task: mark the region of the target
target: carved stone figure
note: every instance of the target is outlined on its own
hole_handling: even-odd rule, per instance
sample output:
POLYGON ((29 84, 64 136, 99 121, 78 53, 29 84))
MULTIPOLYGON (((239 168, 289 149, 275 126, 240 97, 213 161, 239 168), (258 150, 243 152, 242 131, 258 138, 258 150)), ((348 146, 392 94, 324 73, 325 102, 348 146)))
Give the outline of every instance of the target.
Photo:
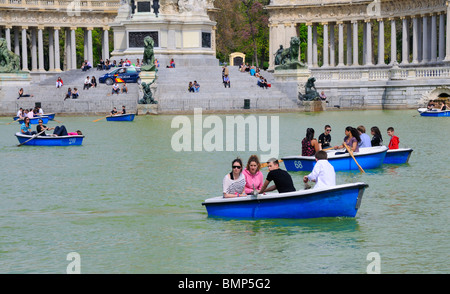
POLYGON ((0 73, 8 73, 19 72, 20 70, 20 57, 8 49, 6 39, 2 38, 0 38, 0 73))
POLYGON ((299 100, 304 101, 313 101, 320 100, 320 96, 315 87, 315 83, 316 79, 314 77, 310 77, 312 78, 309 78, 305 86, 305 93, 303 96, 300 92, 298 96, 299 100))
POLYGON ((157 18, 158 16, 160 7, 159 2, 159 0, 153 0, 153 4, 152 7, 156 16, 157 18))
POLYGON ((144 82, 141 84, 143 92, 143 97, 139 102, 139 104, 158 104, 158 103, 153 97, 150 86, 155 82, 156 78, 149 84, 148 84, 144 82))
POLYGON ((280 47, 275 54, 275 65, 281 65, 281 57, 282 53, 284 50, 283 45, 280 45, 280 47))
POLYGON ((144 39, 144 50, 143 61, 142 59, 143 66, 141 66, 141 71, 155 71, 156 69, 155 63, 154 48, 154 41, 152 37, 148 36, 147 35, 144 39))
POLYGON ((296 69, 305 68, 306 66, 297 59, 299 59, 300 45, 300 39, 297 37, 292 37, 290 43, 290 47, 281 51, 282 47, 278 50, 275 59, 280 64, 274 68, 276 70, 281 70, 296 69))

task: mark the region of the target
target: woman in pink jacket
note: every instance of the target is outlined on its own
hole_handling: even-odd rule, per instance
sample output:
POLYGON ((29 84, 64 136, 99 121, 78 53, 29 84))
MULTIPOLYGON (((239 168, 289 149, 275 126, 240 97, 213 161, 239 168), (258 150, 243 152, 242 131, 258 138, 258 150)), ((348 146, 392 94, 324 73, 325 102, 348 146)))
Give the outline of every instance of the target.
POLYGON ((259 194, 259 192, 260 188, 261 189, 264 182, 263 175, 261 171, 259 170, 261 166, 258 157, 255 155, 251 155, 249 159, 248 160, 247 165, 243 172, 246 182, 245 189, 245 193, 248 194, 252 194, 254 189, 256 189, 259 194))

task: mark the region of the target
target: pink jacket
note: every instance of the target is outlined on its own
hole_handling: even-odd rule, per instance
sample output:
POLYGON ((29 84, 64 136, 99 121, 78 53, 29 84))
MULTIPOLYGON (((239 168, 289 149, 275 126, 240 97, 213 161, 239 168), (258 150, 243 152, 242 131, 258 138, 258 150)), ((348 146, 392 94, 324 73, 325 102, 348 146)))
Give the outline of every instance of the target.
POLYGON ((246 181, 245 190, 245 194, 249 194, 253 192, 253 184, 255 188, 255 189, 260 190, 262 187, 264 182, 263 175, 261 171, 259 171, 254 175, 252 174, 245 168, 243 172, 246 181))

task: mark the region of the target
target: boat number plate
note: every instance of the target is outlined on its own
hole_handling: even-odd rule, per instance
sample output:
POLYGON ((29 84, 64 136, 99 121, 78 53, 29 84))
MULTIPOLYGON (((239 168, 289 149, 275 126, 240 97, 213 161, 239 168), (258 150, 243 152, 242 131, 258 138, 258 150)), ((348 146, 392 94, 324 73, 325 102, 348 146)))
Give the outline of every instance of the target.
POLYGON ((76 138, 70 138, 69 141, 70 146, 71 145, 75 143, 76 142, 76 138))
POLYGON ((301 161, 294 161, 294 164, 297 169, 302 169, 303 168, 302 163, 301 161))

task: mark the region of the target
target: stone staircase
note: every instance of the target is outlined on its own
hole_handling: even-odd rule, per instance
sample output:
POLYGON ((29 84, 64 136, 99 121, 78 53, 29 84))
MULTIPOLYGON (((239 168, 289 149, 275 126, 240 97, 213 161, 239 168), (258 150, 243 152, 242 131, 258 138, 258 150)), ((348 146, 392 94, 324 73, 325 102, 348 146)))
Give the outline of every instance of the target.
POLYGON ((190 111, 196 108, 201 108, 204 110, 233 110, 244 109, 245 99, 250 99, 250 109, 268 110, 281 109, 292 109, 298 107, 297 101, 297 97, 289 97, 279 89, 279 85, 275 82, 271 73, 264 71, 260 74, 266 78, 271 87, 267 89, 262 88, 257 85, 257 78, 247 73, 240 72, 237 67, 229 67, 229 75, 231 83, 231 88, 225 88, 222 82, 222 66, 199 66, 197 67, 162 68, 158 70, 157 89, 155 96, 159 102, 159 112, 165 112, 190 111), (194 93, 188 91, 188 83, 196 80, 200 85, 200 92, 194 93))
POLYGON ((111 95, 111 87, 98 82, 99 77, 107 72, 94 69, 84 72, 80 69, 57 73, 52 76, 41 81, 29 85, 19 86, 3 86, 0 90, 0 114, 15 114, 20 107, 27 108, 33 108, 36 103, 40 103, 44 111, 48 113, 69 114, 85 114, 108 113, 114 106, 118 108, 125 104, 129 112, 136 112, 139 93, 139 89, 137 84, 127 84, 128 90, 128 94, 111 95), (87 90, 83 90, 84 81, 87 76, 95 76, 97 80, 97 87, 87 90), (63 100, 69 87, 72 89, 77 88, 80 95, 78 99, 71 99, 63 100), (24 87, 24 94, 33 94, 35 97, 24 97, 17 100, 19 87, 24 87), (63 88, 56 88, 56 81, 59 76, 63 79, 64 83, 63 88))

